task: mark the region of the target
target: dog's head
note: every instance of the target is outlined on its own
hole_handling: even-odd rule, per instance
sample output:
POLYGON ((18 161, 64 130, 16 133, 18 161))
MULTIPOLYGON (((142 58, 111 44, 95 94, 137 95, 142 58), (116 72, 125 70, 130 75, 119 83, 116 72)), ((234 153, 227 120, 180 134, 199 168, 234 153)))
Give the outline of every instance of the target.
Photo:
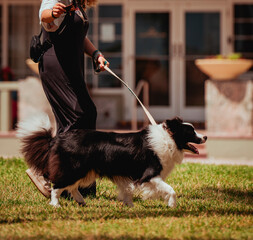
POLYGON ((184 123, 180 118, 177 117, 171 120, 166 120, 164 124, 165 127, 169 132, 174 140, 179 150, 183 150, 188 151, 195 154, 199 154, 199 152, 197 148, 191 144, 189 143, 201 144, 206 142, 207 138, 207 136, 203 136, 202 134, 198 134, 195 130, 192 124, 188 123, 184 123))

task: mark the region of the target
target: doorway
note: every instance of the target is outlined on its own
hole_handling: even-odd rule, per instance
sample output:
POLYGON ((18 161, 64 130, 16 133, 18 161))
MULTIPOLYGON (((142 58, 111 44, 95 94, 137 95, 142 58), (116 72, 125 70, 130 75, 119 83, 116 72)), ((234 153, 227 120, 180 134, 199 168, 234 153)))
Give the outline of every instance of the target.
MULTIPOLYGON (((130 60, 129 69, 131 73, 130 79, 134 88, 143 79, 149 83, 150 110, 155 119, 158 121, 176 116, 180 116, 185 120, 203 122, 205 121, 204 104, 204 82, 208 77, 198 70, 194 63, 196 59, 225 53, 226 37, 225 18, 226 6, 223 1, 213 2, 202 1, 191 3, 184 1, 156 1, 155 7, 151 2, 144 3, 134 2, 128 6, 129 14, 129 25, 134 27, 127 27, 126 32, 130 39, 126 44, 130 50, 127 53, 130 60)), ((142 109, 139 109, 138 119, 143 120, 142 109)))

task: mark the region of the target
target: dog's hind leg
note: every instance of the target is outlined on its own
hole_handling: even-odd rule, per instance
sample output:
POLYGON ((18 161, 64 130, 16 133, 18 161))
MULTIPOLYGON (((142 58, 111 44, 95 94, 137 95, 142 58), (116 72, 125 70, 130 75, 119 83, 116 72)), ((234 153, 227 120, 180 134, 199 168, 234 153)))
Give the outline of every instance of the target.
POLYGON ((51 202, 49 204, 55 207, 60 207, 59 200, 59 198, 61 194, 64 190, 65 189, 52 189, 51 194, 51 202))
POLYGON ((151 192, 147 194, 155 196, 153 195, 155 195, 163 198, 167 203, 169 207, 175 208, 176 206, 176 194, 173 188, 169 185, 163 181, 161 177, 154 177, 156 178, 152 178, 149 183, 144 183, 141 187, 143 188, 144 192, 145 193, 149 188, 151 192))
POLYGON ((72 196, 77 203, 83 206, 86 205, 86 204, 83 197, 82 196, 78 190, 78 188, 76 188, 72 190, 71 193, 72 196))

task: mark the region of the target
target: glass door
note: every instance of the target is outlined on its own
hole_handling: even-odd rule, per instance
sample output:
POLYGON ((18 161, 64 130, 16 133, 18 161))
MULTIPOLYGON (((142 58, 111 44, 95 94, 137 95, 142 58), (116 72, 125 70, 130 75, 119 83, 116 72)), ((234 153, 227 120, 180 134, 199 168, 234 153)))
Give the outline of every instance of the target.
MULTIPOLYGON (((176 115, 175 99, 176 93, 173 75, 173 69, 176 65, 172 52, 172 46, 175 28, 172 24, 175 15, 174 8, 174 4, 170 4, 163 2, 154 5, 154 2, 147 2, 144 4, 136 1, 128 4, 129 14, 129 20, 125 20, 129 25, 125 26, 126 34, 131 41, 125 43, 125 50, 127 57, 126 59, 131 59, 130 64, 125 66, 127 72, 131 72, 130 78, 133 88, 136 88, 139 82, 143 80, 149 83, 149 109, 151 113, 158 122, 176 115)), ((143 110, 139 107, 138 112, 138 119, 143 121, 144 117, 143 110)))
POLYGON ((180 6, 180 12, 182 27, 180 33, 180 37, 182 44, 182 50, 179 55, 180 77, 180 110, 179 114, 185 119, 192 121, 204 122, 205 118, 205 98, 204 88, 205 80, 209 78, 199 70, 195 65, 195 60, 199 58, 204 58, 220 54, 224 54, 226 50, 224 49, 225 41, 226 28, 224 25, 224 19, 226 7, 222 3, 218 5, 212 3, 184 5, 180 6))
POLYGON ((151 12, 145 13, 137 12, 135 15, 136 19, 135 44, 135 65, 136 69, 135 73, 136 85, 142 80, 148 81, 149 85, 149 97, 151 106, 166 106, 170 105, 169 92, 169 36, 169 13, 157 13, 151 12))
MULTIPOLYGON (((198 70, 194 63, 196 59, 214 55, 226 53, 226 44, 227 28, 225 22, 226 3, 221 0, 219 3, 210 1, 196 1, 192 3, 188 1, 157 1, 155 5, 147 1, 145 5, 136 1, 128 5, 129 14, 125 14, 130 18, 126 19, 125 34, 130 41, 125 42, 125 61, 127 64, 130 58, 130 64, 126 66, 126 71, 132 73, 129 77, 133 88, 142 80, 148 81, 150 89, 149 92, 151 113, 157 121, 159 121, 176 116, 180 116, 187 121, 205 122, 204 93, 204 82, 208 77, 198 70)), ((144 115, 139 107, 139 120, 142 120, 144 115)))

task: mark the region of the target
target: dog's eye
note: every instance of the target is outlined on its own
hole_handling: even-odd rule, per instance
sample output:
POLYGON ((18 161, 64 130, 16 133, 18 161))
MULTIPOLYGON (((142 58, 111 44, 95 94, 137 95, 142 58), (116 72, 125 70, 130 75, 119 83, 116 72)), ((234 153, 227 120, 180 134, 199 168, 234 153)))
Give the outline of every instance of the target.
POLYGON ((187 128, 187 132, 186 130, 187 135, 191 135, 191 136, 195 135, 195 131, 193 127, 191 127, 187 128))

